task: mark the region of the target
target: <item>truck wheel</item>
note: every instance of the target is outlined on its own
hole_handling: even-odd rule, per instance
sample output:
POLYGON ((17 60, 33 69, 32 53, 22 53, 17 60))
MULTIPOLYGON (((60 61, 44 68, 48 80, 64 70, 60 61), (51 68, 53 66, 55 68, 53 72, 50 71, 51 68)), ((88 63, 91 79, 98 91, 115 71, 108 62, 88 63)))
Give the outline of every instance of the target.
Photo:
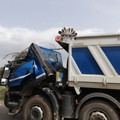
POLYGON ((28 101, 24 107, 23 114, 24 120, 52 120, 52 111, 50 107, 49 103, 44 97, 38 96, 34 96, 36 97, 33 97, 29 100, 28 101))
POLYGON ((79 113, 79 120, 119 120, 119 119, 118 115, 113 107, 107 103, 102 101, 92 101, 87 103, 82 107, 82 108, 79 113))

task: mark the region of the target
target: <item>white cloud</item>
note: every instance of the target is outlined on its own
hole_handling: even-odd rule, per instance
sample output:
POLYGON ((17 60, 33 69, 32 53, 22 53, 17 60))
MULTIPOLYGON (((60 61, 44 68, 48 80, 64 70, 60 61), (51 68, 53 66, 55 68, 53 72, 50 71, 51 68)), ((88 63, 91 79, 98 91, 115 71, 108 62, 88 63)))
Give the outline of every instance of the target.
POLYGON ((104 30, 103 29, 91 28, 92 29, 88 29, 77 31, 78 35, 82 36, 87 35, 92 35, 99 34, 103 34, 104 32, 104 30))
MULTIPOLYGON (((58 30, 61 30, 61 28, 51 28, 51 29, 35 31, 36 30, 30 30, 26 28, 9 28, 0 26, 0 66, 3 66, 9 58, 3 59, 2 58, 6 55, 10 53, 17 52, 24 50, 26 48, 33 42, 41 46, 46 46, 51 48, 56 47, 58 47, 54 40, 55 36, 58 34, 58 30)), ((95 29, 90 29, 78 31, 78 35, 81 35, 103 33, 103 30, 96 29, 94 28, 95 29)))
POLYGON ((118 28, 117 33, 120 34, 120 29, 119 30, 118 28))
POLYGON ((56 32, 60 29, 58 28, 54 28, 46 30, 41 31, 37 31, 31 30, 24 28, 8 28, 0 26, 0 59, 1 63, 0 61, 0 66, 2 66, 4 62, 5 63, 7 59, 6 60, 2 59, 7 54, 15 52, 18 52, 23 50, 27 47, 33 42, 40 45, 44 46, 46 45, 50 47, 56 47, 52 44, 56 43, 54 41, 54 36, 58 33, 56 32))

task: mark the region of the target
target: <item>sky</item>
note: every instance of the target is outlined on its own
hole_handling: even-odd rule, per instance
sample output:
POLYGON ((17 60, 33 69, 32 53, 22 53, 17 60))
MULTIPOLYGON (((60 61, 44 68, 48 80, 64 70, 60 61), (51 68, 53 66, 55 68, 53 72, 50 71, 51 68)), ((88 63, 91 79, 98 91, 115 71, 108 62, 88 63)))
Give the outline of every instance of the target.
POLYGON ((32 42, 34 42, 42 46, 49 47, 53 48, 53 47, 57 48, 58 47, 56 43, 55 44, 54 39, 57 34, 58 30, 60 30, 64 27, 71 27, 75 29, 79 34, 79 35, 94 34, 116 33, 120 32, 120 9, 119 4, 120 6, 120 1, 118 0, 0 0, 0 66, 3 66, 9 58, 3 59, 7 54, 21 51, 22 50, 29 46, 32 42))

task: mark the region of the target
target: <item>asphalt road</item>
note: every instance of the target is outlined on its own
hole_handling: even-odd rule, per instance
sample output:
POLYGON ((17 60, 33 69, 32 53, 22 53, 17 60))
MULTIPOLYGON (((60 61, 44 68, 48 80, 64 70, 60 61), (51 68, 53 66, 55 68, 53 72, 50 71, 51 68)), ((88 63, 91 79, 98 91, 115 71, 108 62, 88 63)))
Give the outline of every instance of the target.
MULTIPOLYGON (((22 114, 18 114, 17 116, 13 117, 9 115, 8 114, 8 110, 0 100, 0 120, 23 120, 22 114)), ((66 118, 65 120, 67 120, 66 118)))
POLYGON ((0 102, 0 120, 23 120, 22 117, 22 115, 20 114, 14 117, 13 117, 9 115, 8 114, 8 109, 4 106, 2 102, 0 102))

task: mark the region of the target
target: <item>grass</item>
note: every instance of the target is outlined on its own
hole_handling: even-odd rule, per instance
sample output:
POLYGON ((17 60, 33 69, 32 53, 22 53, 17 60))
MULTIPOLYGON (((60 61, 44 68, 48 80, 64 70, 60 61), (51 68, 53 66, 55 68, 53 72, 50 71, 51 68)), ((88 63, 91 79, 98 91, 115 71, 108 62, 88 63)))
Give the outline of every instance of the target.
POLYGON ((4 99, 5 91, 8 89, 6 87, 2 86, 0 86, 0 101, 3 101, 4 99))
MULTIPOLYGON (((7 91, 7 88, 3 86, 0 86, 0 101, 3 101, 4 99, 5 91, 7 91)), ((1 80, 1 76, 2 68, 0 68, 0 78, 1 80)))

